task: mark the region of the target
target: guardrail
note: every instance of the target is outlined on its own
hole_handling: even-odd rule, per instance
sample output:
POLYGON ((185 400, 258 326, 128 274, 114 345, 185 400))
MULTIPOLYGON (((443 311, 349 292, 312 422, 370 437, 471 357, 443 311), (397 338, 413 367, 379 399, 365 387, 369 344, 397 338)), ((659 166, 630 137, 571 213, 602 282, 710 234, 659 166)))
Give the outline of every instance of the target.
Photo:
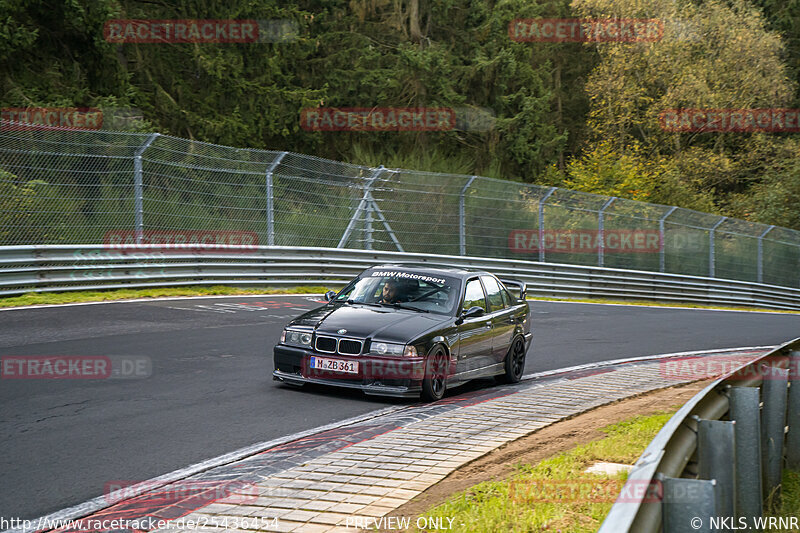
POLYGON ((793 469, 800 468, 800 337, 783 345, 713 382, 689 401, 667 422, 635 464, 619 497, 597 533, 674 533, 688 531, 760 530, 757 520, 763 517, 764 506, 770 507, 779 493, 783 465, 793 469))
POLYGON ((586 297, 741 306, 755 306, 775 309, 800 310, 800 289, 739 281, 642 271, 517 260, 335 248, 240 246, 221 245, 206 249, 193 245, 132 245, 121 247, 99 245, 45 245, 0 247, 0 296, 36 292, 191 285, 235 285, 242 286, 319 285, 340 286, 366 267, 383 262, 406 262, 435 263, 484 269, 503 277, 512 277, 528 283, 530 296, 575 298, 586 297))

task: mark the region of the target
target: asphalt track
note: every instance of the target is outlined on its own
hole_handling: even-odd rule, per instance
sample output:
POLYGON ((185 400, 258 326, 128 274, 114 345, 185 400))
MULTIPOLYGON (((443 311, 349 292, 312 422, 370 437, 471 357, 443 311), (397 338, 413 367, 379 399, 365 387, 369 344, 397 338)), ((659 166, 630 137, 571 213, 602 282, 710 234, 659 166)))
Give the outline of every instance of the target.
MULTIPOLYGON (((153 363, 152 375, 145 379, 117 380, 0 380, 0 517, 32 519, 101 495, 107 483, 141 481, 246 446, 408 401, 365 397, 361 393, 313 387, 296 390, 272 382, 271 349, 287 319, 316 304, 312 296, 273 297, 265 296, 166 300, 0 311, 0 355, 147 356, 153 363)), ((777 344, 800 335, 800 315, 546 302, 532 302, 534 342, 527 359, 526 373, 606 360, 671 352, 777 344)), ((486 381, 449 392, 454 395, 468 388, 491 386, 486 381)))

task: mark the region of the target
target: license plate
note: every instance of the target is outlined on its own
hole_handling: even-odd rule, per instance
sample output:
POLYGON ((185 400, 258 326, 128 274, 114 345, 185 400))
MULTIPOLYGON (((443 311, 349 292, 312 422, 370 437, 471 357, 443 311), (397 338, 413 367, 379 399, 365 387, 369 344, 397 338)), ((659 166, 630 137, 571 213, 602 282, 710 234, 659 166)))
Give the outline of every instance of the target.
POLYGON ((323 370, 356 374, 358 373, 358 362, 335 359, 315 357, 310 357, 310 368, 323 370))

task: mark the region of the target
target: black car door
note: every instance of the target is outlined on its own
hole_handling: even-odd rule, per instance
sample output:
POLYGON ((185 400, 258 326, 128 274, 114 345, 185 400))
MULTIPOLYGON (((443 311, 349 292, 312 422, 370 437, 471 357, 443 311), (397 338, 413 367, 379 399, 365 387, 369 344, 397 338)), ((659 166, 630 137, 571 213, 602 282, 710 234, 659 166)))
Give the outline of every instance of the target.
POLYGON ((495 278, 491 276, 481 276, 483 282, 488 302, 491 322, 492 322, 492 362, 497 363, 503 362, 512 342, 515 326, 515 316, 513 308, 506 306, 502 293, 502 288, 495 278))
MULTIPOLYGON (((465 319, 458 327, 459 342, 458 353, 457 373, 462 374, 464 378, 477 377, 485 367, 491 364, 490 360, 492 356, 492 334, 491 321, 488 316, 477 317, 465 319)), ((475 306, 479 306, 486 310, 487 306, 484 290, 480 281, 477 277, 466 282, 464 296, 461 311, 467 310, 475 306)))

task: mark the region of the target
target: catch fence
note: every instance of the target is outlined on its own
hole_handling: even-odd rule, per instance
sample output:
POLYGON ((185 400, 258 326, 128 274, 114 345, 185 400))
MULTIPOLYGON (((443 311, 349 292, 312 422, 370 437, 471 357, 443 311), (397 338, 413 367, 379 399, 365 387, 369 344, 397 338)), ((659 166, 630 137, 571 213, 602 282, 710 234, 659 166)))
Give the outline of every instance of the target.
POLYGON ((198 235, 217 240, 235 231, 248 236, 247 245, 340 248, 507 259, 647 271, 736 280, 795 288, 800 287, 800 232, 679 208, 491 178, 360 166, 295 153, 228 147, 164 135, 90 130, 66 130, 0 122, 0 245, 109 244, 120 242, 150 244, 189 242, 198 235))

